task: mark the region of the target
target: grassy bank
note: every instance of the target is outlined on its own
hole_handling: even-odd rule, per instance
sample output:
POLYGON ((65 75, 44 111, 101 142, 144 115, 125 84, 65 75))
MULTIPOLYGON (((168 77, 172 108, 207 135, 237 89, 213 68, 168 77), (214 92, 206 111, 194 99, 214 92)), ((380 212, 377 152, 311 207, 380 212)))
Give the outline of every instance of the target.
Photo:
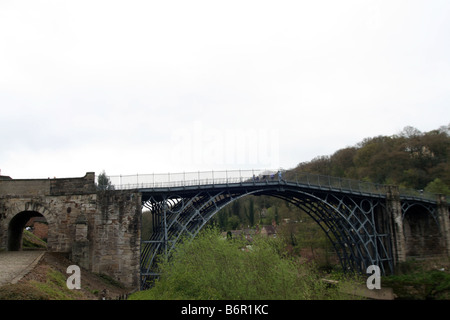
POLYGON ((46 253, 37 266, 16 284, 8 284, 0 287, 0 300, 86 300, 115 299, 131 291, 118 282, 105 275, 92 273, 82 269, 81 272, 81 289, 68 290, 66 281, 69 275, 66 273, 67 267, 73 263, 61 254, 55 253, 46 253))
POLYGON ((382 285, 393 288, 394 293, 399 300, 450 300, 450 257, 436 257, 427 259, 410 259, 406 262, 399 265, 395 275, 387 276, 382 278, 382 285))
POLYGON ((44 277, 41 281, 36 280, 24 281, 17 284, 10 284, 0 287, 0 300, 71 300, 83 298, 83 294, 78 290, 71 290, 66 287, 66 276, 60 272, 51 267, 46 270, 44 277))

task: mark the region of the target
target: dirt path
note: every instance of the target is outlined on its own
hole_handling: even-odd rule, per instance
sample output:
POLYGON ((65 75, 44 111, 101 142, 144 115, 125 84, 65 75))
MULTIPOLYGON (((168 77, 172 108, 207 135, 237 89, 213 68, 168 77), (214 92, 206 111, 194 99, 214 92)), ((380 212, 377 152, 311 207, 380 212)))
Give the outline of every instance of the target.
POLYGON ((36 266, 45 253, 45 251, 4 251, 0 253, 0 286, 7 284, 14 284, 21 280, 24 276, 36 266))

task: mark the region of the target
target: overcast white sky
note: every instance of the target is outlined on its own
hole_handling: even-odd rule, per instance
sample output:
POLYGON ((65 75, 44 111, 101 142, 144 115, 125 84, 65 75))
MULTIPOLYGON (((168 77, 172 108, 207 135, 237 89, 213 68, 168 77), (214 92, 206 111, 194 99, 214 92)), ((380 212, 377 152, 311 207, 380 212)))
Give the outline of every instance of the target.
POLYGON ((320 155, 328 155, 339 149, 353 145, 367 137, 396 134, 409 124, 424 132, 450 123, 450 1, 391 0, 387 1, 282 1, 232 1, 166 1, 79 1, 0 1, 0 174, 18 178, 78 177, 89 171, 113 175, 231 169, 289 168, 320 155))

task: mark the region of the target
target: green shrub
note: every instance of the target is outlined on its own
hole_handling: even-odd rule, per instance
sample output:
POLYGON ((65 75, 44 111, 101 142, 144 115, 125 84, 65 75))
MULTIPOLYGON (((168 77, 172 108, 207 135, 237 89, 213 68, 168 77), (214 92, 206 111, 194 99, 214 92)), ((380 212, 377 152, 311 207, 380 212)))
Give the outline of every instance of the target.
POLYGON ((133 294, 129 299, 162 299, 166 300, 179 299, 224 300, 258 300, 321 299, 336 298, 337 289, 329 289, 320 279, 319 275, 311 265, 300 264, 295 260, 284 255, 280 248, 280 240, 260 237, 254 237, 251 244, 239 239, 228 240, 222 237, 216 229, 207 229, 202 232, 193 240, 180 243, 169 261, 164 261, 160 263, 162 274, 160 278, 151 289, 133 294))
POLYGON ((395 293, 398 297, 398 299, 429 300, 446 300, 450 299, 450 275, 449 273, 437 270, 428 270, 424 271, 420 270, 419 271, 406 274, 396 275, 384 277, 383 282, 385 285, 393 288, 395 293))

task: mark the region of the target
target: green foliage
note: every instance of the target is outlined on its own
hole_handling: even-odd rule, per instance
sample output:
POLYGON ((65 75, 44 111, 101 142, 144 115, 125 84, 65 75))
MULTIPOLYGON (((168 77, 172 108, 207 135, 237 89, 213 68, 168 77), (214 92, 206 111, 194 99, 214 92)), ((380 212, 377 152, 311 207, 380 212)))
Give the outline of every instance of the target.
POLYGON ((399 263, 396 267, 395 275, 385 276, 381 278, 382 286, 391 287, 398 299, 419 300, 450 300, 450 275, 449 271, 450 262, 450 258, 441 256, 430 259, 408 259, 407 261, 399 263))
POLYGON ((0 300, 69 300, 78 299, 83 296, 78 290, 71 290, 67 288, 65 275, 58 271, 50 267, 46 274, 46 278, 45 282, 40 282, 33 280, 26 283, 10 284, 0 287, 0 300))
POLYGON ((450 184, 450 165, 448 160, 450 156, 450 125, 432 131, 423 133, 412 127, 405 127, 403 131, 396 135, 390 136, 379 136, 365 139, 354 147, 350 147, 339 150, 330 156, 320 156, 309 162, 300 163, 293 171, 314 173, 367 181, 384 184, 393 184, 413 189, 422 190, 432 182, 439 178, 439 186, 432 185, 427 189, 447 194, 450 184))
POLYGON ((153 224, 151 211, 150 211, 147 210, 142 212, 142 219, 141 238, 144 240, 149 240, 153 231, 153 224))
POLYGON ((229 216, 226 227, 229 230, 234 230, 238 228, 241 223, 241 221, 239 217, 235 215, 234 215, 230 217, 229 216))
POLYGON ((45 283, 34 281, 30 282, 43 293, 47 295, 50 300, 69 300, 76 299, 77 296, 80 296, 80 293, 76 290, 71 290, 67 288, 66 281, 66 277, 60 272, 53 269, 49 269, 47 273, 47 279, 45 283))
POLYGON ((7 284, 0 287, 0 300, 49 300, 50 298, 48 294, 42 291, 37 287, 27 283, 20 283, 16 284, 7 284))
POLYGON ((325 283, 321 281, 319 275, 311 265, 300 264, 295 260, 285 255, 280 240, 256 237, 250 245, 244 241, 239 239, 228 240, 220 235, 217 229, 208 229, 202 231, 195 239, 181 243, 173 254, 170 261, 164 261, 160 264, 162 275, 153 288, 132 295, 130 299, 185 299, 232 300, 241 299, 248 300, 271 299, 333 299, 341 297, 337 289, 327 288, 325 283))
POLYGON ((392 287, 399 299, 407 299, 422 300, 426 299, 441 300, 446 300, 450 299, 450 274, 447 272, 436 270, 424 271, 414 272, 406 274, 389 276, 382 279, 383 285, 392 287))
POLYGON ((103 172, 99 174, 97 184, 97 188, 100 190, 114 190, 114 187, 111 182, 109 178, 106 174, 105 171, 101 171, 103 172))
POLYGON ((249 201, 249 205, 248 214, 246 215, 249 222, 249 226, 251 227, 254 226, 255 222, 255 215, 254 206, 254 202, 253 198, 250 198, 249 201))
POLYGON ((433 180, 433 181, 429 183, 425 189, 425 191, 430 193, 441 194, 450 195, 450 189, 441 179, 437 178, 433 180))
POLYGON ((33 234, 33 233, 26 230, 23 230, 23 232, 22 245, 24 249, 35 249, 33 248, 42 249, 46 249, 47 247, 47 243, 43 240, 33 234))

